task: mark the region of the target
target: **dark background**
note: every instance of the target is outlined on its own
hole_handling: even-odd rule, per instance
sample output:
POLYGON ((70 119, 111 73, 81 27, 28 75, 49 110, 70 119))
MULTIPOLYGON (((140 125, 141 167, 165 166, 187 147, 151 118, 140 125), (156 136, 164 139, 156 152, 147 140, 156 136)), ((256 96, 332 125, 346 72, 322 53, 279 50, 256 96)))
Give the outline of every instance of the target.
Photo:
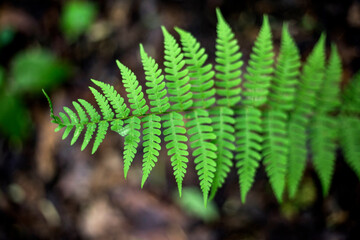
POLYGON ((176 35, 172 28, 178 26, 193 33, 207 50, 210 62, 214 62, 216 27, 215 7, 219 7, 237 36, 244 60, 248 59, 252 45, 258 33, 263 14, 269 14, 276 52, 279 46, 282 23, 286 20, 290 25, 290 31, 298 45, 304 60, 323 30, 327 33, 327 48, 332 42, 336 43, 343 61, 343 84, 360 68, 360 3, 356 1, 307 1, 293 0, 271 1, 245 1, 205 0, 199 1, 115 0, 93 1, 96 10, 93 21, 83 32, 75 36, 69 36, 61 25, 61 20, 67 1, 43 0, 1 0, 0 7, 0 63, 4 77, 0 86, 2 96, 0 106, 4 111, 0 134, 0 239, 181 239, 322 239, 326 240, 351 239, 360 239, 360 184, 355 175, 344 162, 339 151, 332 186, 328 197, 322 197, 320 184, 310 162, 296 200, 285 199, 280 205, 273 195, 263 168, 259 169, 254 186, 248 196, 246 205, 240 202, 237 177, 233 168, 225 185, 219 192, 213 204, 202 213, 196 213, 197 204, 193 186, 199 186, 194 168, 190 165, 184 183, 191 200, 187 202, 178 199, 176 186, 166 151, 162 151, 159 160, 143 190, 140 189, 141 169, 141 148, 125 182, 123 175, 121 151, 123 144, 122 137, 109 133, 95 155, 91 155, 90 149, 80 152, 80 141, 70 148, 70 138, 62 142, 61 133, 54 133, 55 125, 50 123, 49 110, 46 99, 40 91, 43 87, 52 98, 56 114, 78 98, 91 99, 89 88, 91 78, 114 84, 120 92, 124 92, 119 80, 120 75, 115 63, 116 58, 134 71, 142 83, 144 79, 138 49, 139 43, 143 43, 146 49, 162 66, 163 39, 160 26, 164 25, 172 34, 176 35), (44 49, 60 62, 61 67, 56 66, 57 76, 47 73, 47 82, 37 88, 21 90, 17 81, 17 73, 26 80, 33 67, 31 56, 29 62, 16 69, 16 58, 30 49, 44 49), (17 122, 28 122, 20 128, 17 122), (55 77, 63 74, 60 80, 55 77))

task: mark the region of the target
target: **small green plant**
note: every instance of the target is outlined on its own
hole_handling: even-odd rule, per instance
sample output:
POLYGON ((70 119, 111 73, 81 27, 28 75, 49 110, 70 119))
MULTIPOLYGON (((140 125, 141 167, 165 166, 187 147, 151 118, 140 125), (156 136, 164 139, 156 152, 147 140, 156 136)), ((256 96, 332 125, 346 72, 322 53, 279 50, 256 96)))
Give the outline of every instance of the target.
POLYGON ((87 31, 95 19, 97 14, 97 10, 96 5, 92 2, 73 0, 71 1, 67 1, 65 4, 61 14, 61 28, 65 36, 69 41, 73 41, 77 39, 80 35, 87 31))
POLYGON ((134 73, 122 63, 117 62, 120 71, 130 107, 125 102, 124 98, 108 84, 95 80, 91 80, 100 90, 90 87, 100 109, 101 114, 88 102, 82 99, 73 102, 75 112, 67 107, 56 117, 49 97, 45 94, 50 104, 52 122, 58 125, 56 132, 64 128, 63 140, 75 129, 70 145, 75 143, 83 131, 85 133, 82 150, 94 139, 92 154, 97 150, 109 129, 125 137, 124 158, 124 173, 125 179, 133 160, 142 134, 144 151, 142 187, 159 158, 162 136, 172 165, 180 196, 189 158, 189 153, 192 153, 205 203, 216 194, 217 190, 224 184, 231 168, 235 164, 238 174, 242 201, 245 202, 246 196, 253 184, 256 172, 262 159, 276 198, 281 202, 286 188, 290 197, 294 197, 301 181, 308 157, 311 153, 314 166, 322 184, 324 196, 329 192, 335 161, 335 151, 339 142, 350 167, 360 176, 360 118, 360 74, 355 77, 345 92, 341 109, 339 84, 342 73, 341 63, 336 47, 332 44, 330 56, 326 62, 325 49, 325 35, 322 35, 305 62, 301 64, 299 51, 288 30, 288 26, 284 23, 279 54, 275 62, 270 25, 267 16, 264 16, 263 23, 253 48, 244 75, 241 70, 243 63, 239 46, 232 30, 217 9, 216 66, 208 65, 205 50, 191 33, 175 27, 180 37, 181 47, 171 34, 162 26, 165 50, 164 73, 152 57, 151 58, 140 44, 140 54, 145 73, 146 91, 143 90, 134 73), (145 91, 148 96, 149 103, 144 99, 145 91))
POLYGON ((31 124, 29 111, 27 110, 23 99, 24 95, 38 94, 41 88, 51 89, 57 86, 67 78, 70 74, 70 66, 56 57, 52 52, 42 48, 30 48, 19 52, 11 61, 10 68, 8 72, 0 66, 0 102, 4 103, 0 109, 0 133, 12 141, 18 142, 25 138, 28 135, 31 124))

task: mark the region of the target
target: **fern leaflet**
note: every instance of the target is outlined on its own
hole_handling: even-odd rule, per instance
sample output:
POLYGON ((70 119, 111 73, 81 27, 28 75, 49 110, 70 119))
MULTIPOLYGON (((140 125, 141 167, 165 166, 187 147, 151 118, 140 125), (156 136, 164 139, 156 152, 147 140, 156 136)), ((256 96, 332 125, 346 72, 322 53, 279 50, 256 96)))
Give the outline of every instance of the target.
POLYGON ((241 89, 238 85, 242 82, 240 77, 241 73, 240 68, 243 63, 241 60, 242 55, 239 49, 238 43, 232 30, 223 17, 219 9, 217 9, 216 12, 218 21, 217 26, 216 53, 216 62, 215 69, 217 72, 215 78, 216 94, 220 97, 217 101, 218 107, 210 110, 210 115, 213 122, 213 127, 216 137, 214 144, 218 147, 216 154, 217 154, 216 169, 211 190, 210 198, 214 197, 218 189, 223 185, 232 165, 233 153, 231 152, 235 150, 235 138, 233 135, 235 131, 234 126, 235 121, 234 116, 234 111, 230 108, 237 104, 241 99, 240 95, 241 89))
POLYGON ((253 48, 245 76, 246 82, 244 83, 245 89, 243 93, 244 97, 244 108, 238 111, 238 116, 236 119, 236 123, 237 153, 235 157, 237 164, 242 202, 245 202, 246 196, 251 187, 255 177, 255 173, 261 159, 261 144, 263 140, 261 134, 262 130, 261 111, 257 108, 266 102, 270 84, 271 75, 273 71, 273 56, 274 56, 269 23, 267 16, 264 16, 263 23, 253 48))
POLYGON ((325 57, 324 52, 325 36, 322 34, 319 40, 305 62, 300 79, 301 79, 298 90, 295 97, 295 107, 290 116, 288 133, 290 146, 289 150, 288 169, 288 182, 289 194, 292 199, 295 196, 306 165, 307 155, 306 142, 307 144, 307 136, 306 134, 310 119, 309 118, 313 113, 316 102, 316 95, 323 81, 325 65, 325 57))
POLYGON ((337 137, 337 119, 332 115, 340 104, 339 95, 339 85, 341 78, 341 62, 335 46, 333 44, 330 56, 325 73, 324 80, 321 89, 318 94, 319 98, 315 109, 315 113, 311 128, 311 146, 314 166, 322 185, 324 196, 328 193, 334 168, 336 153, 336 146, 335 142, 337 137))
POLYGON ((278 201, 281 202, 283 193, 285 186, 285 182, 288 154, 288 145, 287 128, 288 116, 287 111, 292 110, 294 103, 293 104, 296 84, 297 86, 300 63, 300 58, 298 50, 288 31, 287 25, 284 24, 282 31, 282 37, 280 51, 270 89, 268 101, 269 109, 265 112, 263 128, 264 128, 264 139, 262 155, 263 155, 265 168, 271 185, 275 195, 278 201))
MULTIPOLYGON (((170 96, 169 100, 171 104, 170 110, 177 111, 183 111, 191 107, 193 103, 192 97, 191 86, 189 83, 188 69, 184 68, 185 64, 184 57, 178 44, 173 36, 163 27, 162 28, 164 37, 165 53, 165 60, 164 64, 166 73, 165 77, 167 81, 166 84, 170 96)), ((188 152, 188 148, 186 144, 181 142, 187 142, 189 138, 185 137, 186 129, 182 127, 185 125, 182 115, 176 112, 172 112, 163 117, 164 122, 163 122, 165 141, 167 142, 166 147, 168 150, 168 155, 171 156, 171 160, 174 171, 175 178, 178 185, 179 193, 181 197, 182 187, 182 183, 186 170, 188 159, 187 160, 188 152)))
POLYGON ((134 73, 128 68, 118 61, 117 60, 117 64, 119 68, 123 78, 122 80, 124 84, 127 95, 129 99, 130 106, 133 110, 133 114, 134 116, 126 120, 125 123, 128 124, 129 129, 129 133, 125 136, 124 159, 124 176, 126 180, 128 171, 130 167, 135 155, 137 151, 138 144, 140 140, 140 131, 139 133, 140 125, 140 119, 135 115, 143 115, 147 112, 149 108, 146 104, 146 102, 143 96, 142 88, 139 84, 134 73))
POLYGON ((143 170, 143 175, 141 185, 142 188, 151 171, 157 161, 161 147, 161 140, 159 137, 161 133, 160 129, 161 125, 161 118, 155 113, 164 113, 170 106, 167 95, 167 91, 165 88, 164 76, 161 73, 161 69, 158 68, 158 65, 153 58, 149 57, 145 51, 142 45, 140 45, 140 53, 145 73, 146 85, 148 88, 146 91, 149 97, 151 106, 150 110, 153 114, 146 116, 143 120, 144 124, 143 137, 144 141, 143 145, 144 147, 143 170))
POLYGON ((178 28, 176 29, 180 36, 186 63, 189 73, 191 88, 194 100, 193 107, 201 107, 185 115, 189 120, 185 126, 189 129, 187 134, 191 135, 190 140, 190 145, 193 150, 193 155, 195 158, 196 169, 199 175, 200 185, 203 192, 205 207, 214 177, 215 167, 216 166, 215 159, 217 158, 216 151, 217 149, 214 143, 209 142, 217 137, 213 132, 212 123, 208 113, 205 109, 213 105, 215 102, 214 93, 215 95, 214 82, 212 79, 214 72, 211 64, 204 65, 207 59, 207 55, 204 48, 200 48, 200 43, 189 33, 178 28))

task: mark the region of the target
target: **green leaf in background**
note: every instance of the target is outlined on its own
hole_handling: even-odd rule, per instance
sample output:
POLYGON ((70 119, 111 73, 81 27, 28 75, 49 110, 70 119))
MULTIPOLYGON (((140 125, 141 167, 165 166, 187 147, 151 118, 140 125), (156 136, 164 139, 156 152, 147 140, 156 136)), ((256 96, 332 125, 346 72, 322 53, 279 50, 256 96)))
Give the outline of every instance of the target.
POLYGON ((4 135, 8 137, 12 140, 20 140, 28 134, 28 130, 30 125, 30 118, 29 114, 27 110, 20 100, 16 96, 4 94, 0 93, 0 102, 1 106, 0 111, 0 134, 4 135))
POLYGON ((91 25, 94 21, 97 14, 97 9, 94 3, 90 2, 82 1, 68 1, 65 5, 62 11, 61 16, 61 28, 65 35, 68 40, 72 41, 76 40, 79 36, 88 30, 91 25))
POLYGON ((203 195, 198 188, 194 187, 187 187, 183 189, 181 198, 178 198, 176 194, 174 194, 174 197, 182 209, 183 210, 188 214, 194 217, 196 217, 203 220, 203 221, 208 222, 216 220, 219 216, 218 210, 215 205, 214 202, 208 202, 206 208, 204 205, 203 195))
POLYGON ((9 44, 14 39, 15 33, 14 29, 13 28, 9 26, 5 26, 4 28, 0 29, 0 48, 1 48, 9 44))
POLYGON ((61 61, 51 52, 47 50, 39 48, 24 50, 14 57, 11 64, 10 75, 10 81, 9 85, 11 93, 22 93, 26 92, 31 93, 41 93, 41 89, 48 89, 54 87, 67 78, 70 72, 70 66, 61 61))

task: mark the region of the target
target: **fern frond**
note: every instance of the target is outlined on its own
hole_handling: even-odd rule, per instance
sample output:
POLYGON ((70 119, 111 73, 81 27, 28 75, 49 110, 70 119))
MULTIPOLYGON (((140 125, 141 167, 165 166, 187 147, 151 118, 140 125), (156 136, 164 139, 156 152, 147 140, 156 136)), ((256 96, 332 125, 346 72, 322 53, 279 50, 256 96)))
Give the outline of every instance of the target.
POLYGON ((193 94, 194 102, 193 107, 201 107, 185 115, 188 120, 185 127, 188 128, 188 134, 191 135, 190 140, 190 145, 193 150, 193 155, 195 158, 196 169, 199 176, 200 184, 203 193, 205 206, 206 206, 211 186, 213 181, 216 163, 215 162, 217 157, 216 152, 217 149, 214 143, 209 142, 217 137, 213 132, 212 123, 208 113, 205 109, 213 105, 215 102, 214 93, 215 95, 214 82, 212 78, 215 75, 211 64, 205 65, 207 57, 204 48, 201 48, 200 43, 189 33, 176 27, 176 30, 180 36, 187 68, 189 72, 191 87, 191 91, 193 94))
POLYGON ((294 107, 294 100, 295 96, 296 88, 299 82, 298 78, 300 73, 300 68, 301 64, 299 51, 295 43, 288 30, 287 24, 284 24, 282 31, 282 34, 280 50, 277 62, 274 73, 274 77, 272 78, 271 83, 268 103, 272 108, 287 111, 291 111, 294 107))
POLYGON ((191 119, 185 124, 188 129, 188 133, 191 137, 190 138, 191 148, 194 149, 193 154, 195 158, 196 169, 199 177, 201 190, 202 190, 204 198, 204 203, 206 207, 206 205, 216 169, 216 163, 215 161, 217 157, 216 152, 217 148, 215 144, 209 141, 216 139, 216 135, 213 133, 213 129, 211 125, 211 120, 210 120, 208 112, 202 109, 196 109, 187 115, 187 117, 191 119))
POLYGON ((124 159, 124 176, 126 180, 128 171, 130 167, 137 150, 138 145, 140 141, 140 120, 137 116, 143 116, 149 109, 144 98, 144 93, 142 92, 142 88, 137 80, 135 74, 131 70, 117 60, 117 64, 120 70, 122 77, 122 81, 125 87, 129 101, 132 112, 134 117, 125 120, 125 123, 129 129, 129 132, 127 136, 125 136, 124 159))
POLYGON ((219 9, 216 9, 217 19, 217 28, 216 51, 216 61, 215 70, 217 71, 215 84, 216 88, 216 94, 222 97, 217 101, 218 105, 225 106, 233 106, 237 104, 241 99, 240 95, 241 89, 239 85, 241 81, 240 75, 242 74, 240 69, 243 64, 243 61, 241 61, 242 54, 239 50, 240 48, 234 34, 232 30, 228 24, 224 19, 219 9))
POLYGON ((182 189, 182 185, 183 179, 185 175, 188 161, 187 157, 189 154, 187 149, 188 149, 187 145, 188 139, 185 135, 186 131, 183 127, 184 125, 183 116, 180 114, 175 112, 171 112, 162 117, 164 130, 163 133, 165 136, 166 147, 168 150, 168 155, 171 156, 171 163, 173 168, 176 181, 178 185, 179 194, 181 197, 182 189))
POLYGON ((288 146, 287 127, 288 118, 287 111, 293 109, 293 103, 295 92, 295 88, 298 83, 298 79, 300 63, 300 58, 299 53, 294 41, 291 37, 288 31, 287 25, 284 24, 282 31, 282 35, 280 51, 273 78, 272 78, 268 100, 268 103, 270 107, 264 114, 264 122, 263 126, 264 130, 264 141, 262 154, 264 158, 265 169, 269 178, 270 183, 277 199, 280 203, 282 201, 282 197, 285 186, 285 181, 288 157, 288 146))
POLYGON ((88 102, 82 99, 77 99, 84 108, 90 117, 90 121, 87 125, 87 130, 86 130, 82 146, 81 147, 81 151, 83 151, 89 143, 92 138, 94 131, 95 133, 96 127, 96 123, 100 121, 101 117, 93 106, 88 102))
POLYGON ((187 142, 188 138, 185 136, 186 132, 186 128, 183 128, 184 124, 183 116, 176 111, 183 111, 191 107, 193 103, 192 97, 191 86, 189 82, 188 70, 184 68, 185 64, 184 58, 180 48, 174 37, 163 27, 162 28, 164 39, 165 51, 164 62, 166 75, 165 75, 169 96, 170 94, 169 100, 171 104, 170 110, 175 111, 163 116, 163 123, 164 131, 166 146, 168 150, 168 155, 171 156, 171 160, 176 181, 178 185, 179 195, 181 196, 183 178, 186 172, 188 151, 187 145, 182 142, 187 142))
MULTIPOLYGON (((167 91, 165 88, 164 76, 160 73, 163 72, 158 67, 158 65, 153 58, 149 57, 145 51, 142 45, 140 45, 140 53, 145 73, 146 85, 148 88, 146 91, 149 97, 151 106, 150 110, 154 113, 164 113, 170 106, 167 95, 167 91)), ((144 141, 143 145, 144 147, 143 170, 143 175, 141 185, 142 188, 151 171, 158 159, 159 153, 161 146, 160 144, 161 140, 159 137, 161 133, 160 129, 161 125, 161 119, 158 115, 152 114, 143 118, 144 126, 143 124, 144 130, 143 131, 144 135, 143 139, 144 141)))
POLYGON ((271 76, 274 70, 273 65, 273 56, 274 56, 271 36, 271 32, 267 16, 264 16, 263 23, 253 48, 247 68, 247 72, 244 77, 247 81, 244 82, 245 89, 243 93, 244 97, 244 109, 239 111, 236 120, 237 153, 236 158, 240 185, 241 197, 242 201, 245 202, 246 196, 254 181, 255 173, 261 159, 261 143, 263 139, 260 134, 262 131, 261 111, 257 108, 266 102, 270 84, 271 76))
POLYGON ((64 110, 68 115, 70 119, 65 121, 69 123, 68 124, 64 132, 62 139, 64 140, 69 134, 75 125, 76 126, 79 122, 79 121, 76 115, 72 110, 67 107, 63 107, 64 110))
POLYGON ((99 87, 100 87, 104 94, 106 98, 110 103, 116 114, 116 118, 120 118, 123 119, 129 116, 130 110, 126 105, 125 101, 124 100, 120 95, 114 88, 114 87, 108 84, 92 79, 91 80, 92 82, 99 87))
MULTIPOLYGON (((114 118, 114 114, 111 108, 110 107, 109 102, 104 95, 103 95, 95 89, 91 87, 89 87, 95 98, 99 106, 103 116, 103 119, 108 121, 113 119, 114 118)), ((101 144, 104 139, 108 129, 109 125, 110 124, 106 121, 101 121, 98 125, 98 130, 95 138, 94 143, 92 150, 92 154, 94 154, 99 146, 101 144)))
POLYGON ((125 119, 125 123, 129 129, 129 131, 125 137, 124 147, 124 151, 123 155, 124 159, 124 178, 126 179, 129 170, 132 162, 134 158, 137 151, 137 148, 140 141, 140 122, 141 122, 139 118, 135 116, 125 119))
POLYGON ((165 88, 164 76, 162 73, 161 69, 159 69, 158 65, 153 58, 149 57, 145 51, 142 45, 140 43, 140 53, 145 74, 146 84, 148 88, 146 91, 150 100, 151 112, 160 114, 165 112, 170 108, 169 99, 167 96, 167 91, 165 88))
POLYGON ((204 48, 201 48, 200 44, 193 35, 177 27, 176 30, 179 33, 181 42, 183 47, 183 51, 190 79, 191 91, 193 94, 194 103, 193 104, 194 107, 198 107, 207 108, 211 106, 215 103, 215 93, 214 82, 213 78, 215 73, 212 69, 212 65, 210 64, 205 65, 208 56, 207 55, 204 48))
POLYGON ((338 123, 336 118, 332 116, 332 115, 340 104, 339 91, 339 85, 342 73, 341 65, 341 61, 336 48, 333 44, 330 56, 325 73, 324 80, 320 90, 318 93, 318 100, 316 105, 315 112, 311 128, 311 147, 314 166, 322 185, 324 195, 327 195, 329 190, 334 168, 336 156, 336 145, 335 143, 337 136, 338 123))
POLYGON ((307 157, 307 150, 306 146, 307 140, 307 130, 311 116, 312 116, 316 102, 316 95, 323 81, 325 66, 325 52, 324 48, 325 40, 325 35, 321 35, 321 37, 308 57, 303 68, 300 79, 301 79, 295 98, 295 106, 294 110, 290 116, 288 136, 289 136, 289 142, 288 181, 289 196, 293 198, 296 193, 305 168, 307 157))
POLYGON ((189 82, 189 77, 187 68, 184 68, 185 64, 184 57, 178 44, 173 36, 162 26, 163 35, 164 35, 165 54, 164 58, 165 58, 164 64, 166 73, 165 77, 167 81, 166 85, 168 88, 168 92, 170 95, 169 99, 172 104, 171 105, 170 109, 176 111, 183 111, 189 108, 194 104, 192 99, 193 95, 191 91, 190 92, 191 86, 189 82))
POLYGON ((117 64, 120 70, 122 77, 122 81, 124 85, 130 105, 130 107, 134 110, 132 111, 133 115, 143 116, 149 109, 144 98, 144 94, 142 91, 142 86, 140 86, 138 81, 136 78, 135 74, 128 68, 119 61, 117 60, 117 64))
POLYGON ((75 126, 76 128, 73 137, 71 141, 71 145, 72 145, 76 142, 85 126, 86 123, 88 123, 88 119, 86 114, 84 110, 82 108, 77 102, 73 101, 73 105, 77 112, 79 116, 80 120, 75 126))
POLYGON ((235 149, 235 137, 234 135, 235 131, 234 127, 235 121, 234 116, 234 112, 231 108, 225 107, 219 107, 210 110, 210 115, 213 123, 212 125, 216 138, 214 142, 215 146, 217 146, 217 152, 216 169, 211 190, 210 196, 211 200, 215 195, 217 191, 224 183, 228 175, 233 164, 232 160, 234 156, 233 152, 235 149))
POLYGON ((159 137, 161 133, 160 129, 161 127, 161 117, 154 114, 150 114, 143 119, 144 124, 143 127, 144 128, 143 133, 143 138, 144 142, 143 144, 144 148, 143 153, 144 151, 143 162, 143 175, 141 183, 141 188, 142 188, 151 171, 155 164, 158 160, 159 152, 161 149, 161 140, 159 137))
POLYGON ((257 107, 262 105, 266 102, 269 91, 271 76, 274 70, 273 66, 274 58, 273 47, 271 38, 272 38, 271 30, 269 24, 268 17, 265 15, 263 19, 263 23, 258 36, 255 42, 250 55, 250 59, 246 68, 247 72, 244 76, 246 80, 244 84, 246 91, 243 92, 245 105, 257 107))
POLYGON ((211 191, 210 198, 214 197, 218 189, 223 185, 232 165, 233 154, 232 151, 235 150, 235 138, 233 135, 235 131, 234 126, 235 121, 234 112, 231 108, 240 102, 241 98, 240 94, 241 90, 239 86, 241 82, 241 71, 240 69, 243 64, 241 59, 242 55, 238 43, 232 30, 223 17, 219 9, 216 9, 217 19, 216 60, 215 70, 216 70, 215 78, 216 94, 220 97, 217 101, 218 108, 210 110, 210 115, 213 122, 212 124, 216 138, 214 142, 218 149, 216 153, 217 154, 216 169, 211 191))
POLYGON ((105 96, 100 93, 100 92, 95 89, 91 87, 89 87, 95 98, 95 99, 99 106, 102 113, 104 119, 106 120, 110 120, 114 118, 114 114, 111 108, 110 107, 109 102, 105 96))
POLYGON ((279 109, 269 109, 265 114, 264 123, 263 121, 264 131, 264 139, 262 155, 264 157, 264 161, 265 169, 269 178, 269 181, 276 197, 279 202, 282 202, 282 198, 285 185, 285 181, 287 166, 288 150, 287 125, 287 121, 288 117, 286 113, 279 109))
POLYGON ((261 114, 260 110, 254 107, 249 106, 244 108, 237 111, 237 115, 235 127, 236 131, 236 139, 237 153, 235 157, 237 161, 236 165, 239 178, 240 189, 241 193, 241 201, 245 203, 246 196, 252 185, 254 181, 255 174, 260 162, 261 158, 260 152, 262 148, 261 149, 262 138, 260 134, 262 130, 261 125, 261 114))

